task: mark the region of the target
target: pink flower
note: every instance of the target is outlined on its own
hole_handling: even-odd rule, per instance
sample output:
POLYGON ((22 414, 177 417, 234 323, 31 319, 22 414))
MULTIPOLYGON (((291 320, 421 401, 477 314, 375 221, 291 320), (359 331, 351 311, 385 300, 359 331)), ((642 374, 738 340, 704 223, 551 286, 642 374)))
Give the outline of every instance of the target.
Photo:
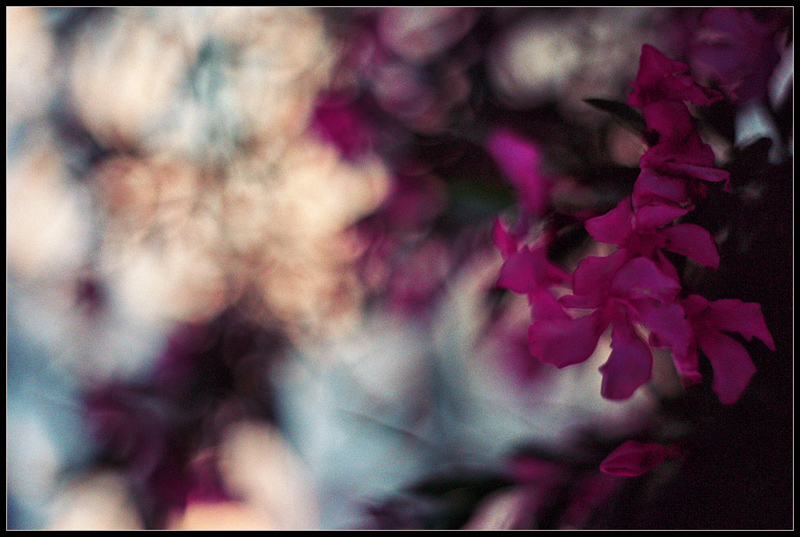
MULTIPOLYGON (((775 344, 763 318, 760 305, 756 303, 745 303, 737 299, 724 299, 711 302, 698 295, 691 295, 681 301, 692 329, 692 339, 685 353, 678 352, 673 354, 677 369, 688 385, 699 380, 697 348, 701 349, 711 364, 713 371, 712 388, 723 404, 731 404, 738 400, 755 372, 755 368, 746 349, 739 342, 723 332, 738 332, 748 341, 755 337, 763 341, 768 348, 775 351, 775 344)), ((662 345, 658 335, 651 337, 651 344, 658 346, 662 345)))
POLYGON ((701 264, 715 268, 719 266, 719 256, 715 242, 707 230, 694 224, 664 225, 676 217, 688 212, 688 208, 666 205, 662 207, 648 207, 634 213, 630 197, 626 197, 613 209, 604 215, 590 219, 585 224, 586 229, 594 239, 604 243, 617 245, 627 252, 629 257, 643 256, 654 261, 665 274, 677 279, 674 268, 662 254, 661 249, 681 254, 701 264))
POLYGON ((592 355, 603 332, 612 324, 612 353, 600 369, 603 375, 601 394, 607 399, 618 400, 629 398, 638 387, 649 380, 652 372, 652 354, 649 347, 637 334, 633 324, 643 324, 659 335, 659 340, 683 352, 688 347, 690 334, 682 308, 673 302, 681 286, 675 280, 664 275, 652 261, 642 257, 627 259, 626 253, 621 250, 608 257, 588 257, 581 262, 573 275, 574 295, 566 295, 558 301, 566 308, 594 308, 593 313, 573 319, 567 315, 534 321, 529 330, 530 352, 543 362, 563 367, 585 361, 592 355))
POLYGON ((516 244, 516 240, 507 232, 500 221, 496 219, 493 234, 505 260, 500 270, 500 274, 496 285, 519 294, 529 294, 540 288, 548 288, 568 281, 570 277, 564 270, 547 260, 547 240, 541 240, 532 246, 525 245, 520 247, 516 244))
POLYGON ((698 105, 706 106, 723 98, 721 92, 698 85, 688 73, 688 65, 669 59, 651 45, 643 45, 639 71, 627 104, 641 108, 648 131, 654 135, 655 142, 640 159, 640 168, 652 169, 664 175, 715 182, 724 181, 726 191, 730 190, 729 173, 714 169, 715 156, 711 147, 703 142, 685 101, 698 105))
POLYGON ((496 285, 518 294, 526 295, 531 305, 533 319, 567 317, 549 289, 553 286, 568 282, 571 278, 565 271, 547 259, 547 250, 548 240, 544 238, 532 246, 524 245, 520 247, 517 238, 507 230, 500 220, 495 219, 492 236, 495 243, 504 259, 496 285))
POLYGON ((626 101, 628 105, 643 108, 648 105, 656 102, 668 100, 689 101, 696 105, 702 105, 706 106, 722 99, 723 95, 718 91, 698 85, 689 74, 689 67, 685 64, 668 58, 651 45, 644 44, 641 52, 639 69, 636 79, 632 84, 633 90, 626 101))
POLYGON ((552 179, 540 172, 541 157, 539 149, 531 142, 519 136, 507 129, 499 129, 488 136, 486 147, 497 163, 503 173, 514 187, 519 197, 522 210, 536 217, 540 217, 545 214, 549 203, 549 194, 553 183, 552 179))
POLYGON ((602 461, 599 469, 606 474, 625 477, 635 477, 646 473, 670 459, 680 455, 680 449, 674 445, 663 445, 655 443, 642 443, 634 440, 630 440, 623 443, 602 461))

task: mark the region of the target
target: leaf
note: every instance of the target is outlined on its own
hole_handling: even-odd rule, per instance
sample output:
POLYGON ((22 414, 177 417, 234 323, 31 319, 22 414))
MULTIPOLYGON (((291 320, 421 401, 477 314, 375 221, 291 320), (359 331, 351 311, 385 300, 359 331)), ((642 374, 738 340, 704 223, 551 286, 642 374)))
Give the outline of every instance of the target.
POLYGON ((584 102, 601 110, 611 113, 614 118, 621 124, 639 134, 643 135, 646 129, 646 124, 643 115, 636 109, 622 102, 603 99, 584 99, 584 102))

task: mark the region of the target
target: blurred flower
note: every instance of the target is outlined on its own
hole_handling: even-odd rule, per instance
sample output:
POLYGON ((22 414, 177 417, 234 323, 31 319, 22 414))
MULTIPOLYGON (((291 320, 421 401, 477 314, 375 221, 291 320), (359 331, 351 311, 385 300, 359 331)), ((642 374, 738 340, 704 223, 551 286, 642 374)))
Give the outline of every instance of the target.
POLYGON ((8 210, 7 217, 8 261, 11 274, 29 280, 59 277, 67 273, 80 270, 91 248, 92 236, 92 222, 86 216, 91 207, 91 194, 89 189, 74 182, 67 157, 49 129, 36 129, 29 132, 26 151, 9 159, 7 174, 7 194, 8 210))
POLYGON ((372 138, 368 121, 360 109, 346 95, 331 93, 320 95, 320 100, 315 109, 311 124, 313 130, 321 135, 323 139, 337 147, 345 159, 352 160, 360 157, 372 147, 372 138))
POLYGON ((712 81, 722 88, 732 100, 743 103, 752 99, 765 97, 769 79, 780 58, 776 43, 776 35, 780 27, 780 20, 775 15, 766 20, 758 20, 750 8, 716 7, 708 9, 703 13, 689 50, 689 60, 693 70, 700 79, 712 81))
POLYGON ((676 446, 651 443, 643 443, 633 440, 628 440, 622 444, 603 460, 600 466, 601 471, 608 474, 625 477, 636 477, 649 471, 681 453, 676 446))
POLYGON ((313 11, 303 8, 190 8, 134 8, 115 10, 103 20, 95 21, 80 32, 71 68, 71 88, 78 111, 91 133, 107 146, 129 149, 135 147, 151 152, 165 150, 195 161, 199 166, 216 166, 248 146, 266 144, 277 158, 285 144, 304 130, 310 119, 316 94, 327 81, 330 56, 321 22, 313 11))
POLYGON ((435 135, 446 131, 453 124, 455 112, 466 105, 472 86, 466 70, 476 61, 468 46, 460 43, 475 23, 479 12, 472 8, 426 7, 369 8, 361 12, 350 12, 339 23, 340 43, 343 53, 334 76, 344 87, 360 91, 375 102, 383 112, 412 131, 428 135, 435 135))
POLYGON ((592 529, 592 523, 614 499, 621 487, 621 480, 589 468, 581 462, 572 463, 568 461, 522 453, 512 456, 507 463, 507 472, 514 485, 489 496, 477 508, 474 515, 463 529, 539 529, 543 530, 562 529, 592 529))
POLYGON ((395 7, 380 10, 378 14, 378 30, 384 44, 404 60, 413 64, 422 64, 427 63, 441 56, 451 47, 461 40, 473 26, 479 14, 477 9, 469 7, 395 7))
POLYGON ((541 153, 534 143, 524 139, 509 130, 503 129, 494 132, 488 138, 486 144, 489 151, 497 162, 505 176, 514 187, 517 193, 522 211, 534 218, 541 218, 546 212, 549 205, 550 189, 554 180, 540 171, 541 161, 541 153))
POLYGON ((306 530, 318 528, 318 517, 317 494, 308 468, 293 448, 276 429, 265 424, 245 421, 232 426, 226 431, 220 447, 220 467, 224 481, 231 492, 240 498, 249 509, 262 517, 265 523, 262 528, 289 530, 306 530))

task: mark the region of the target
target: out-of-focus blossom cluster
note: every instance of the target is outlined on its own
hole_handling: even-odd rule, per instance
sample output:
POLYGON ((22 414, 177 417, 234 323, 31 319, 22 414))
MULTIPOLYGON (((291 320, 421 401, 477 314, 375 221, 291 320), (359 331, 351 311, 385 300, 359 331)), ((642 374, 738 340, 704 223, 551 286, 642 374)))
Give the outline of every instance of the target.
MULTIPOLYGON (((9 529, 107 529, 565 529, 646 527, 670 490, 704 481, 703 467, 718 460, 719 439, 750 426, 717 421, 780 391, 788 337, 781 328, 787 290, 757 287, 765 270, 746 256, 758 251, 769 264, 788 262, 770 241, 787 237, 786 191, 792 155, 792 10, 777 8, 552 8, 408 7, 246 7, 7 7, 7 287, 8 327, 7 481, 9 529)), ((747 419, 770 423, 756 406, 747 419)))

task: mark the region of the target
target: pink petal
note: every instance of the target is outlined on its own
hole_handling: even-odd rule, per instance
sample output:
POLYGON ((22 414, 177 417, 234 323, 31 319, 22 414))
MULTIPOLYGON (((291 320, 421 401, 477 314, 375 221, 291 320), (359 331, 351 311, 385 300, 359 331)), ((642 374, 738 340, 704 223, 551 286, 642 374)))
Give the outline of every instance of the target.
POLYGON ((683 100, 688 100, 697 105, 708 105, 722 98, 721 94, 717 91, 699 86, 688 74, 690 68, 685 64, 668 58, 659 51, 650 45, 645 44, 642 48, 639 69, 636 79, 633 84, 634 90, 629 97, 627 103, 632 106, 642 107, 655 101, 670 99, 683 100))
POLYGON ((566 283, 571 280, 571 276, 565 271, 560 267, 552 263, 547 262, 546 271, 546 281, 553 285, 566 283))
POLYGON ((710 302, 702 296, 694 294, 693 293, 680 301, 682 306, 690 319, 698 316, 703 313, 706 309, 710 307, 710 302))
POLYGON ((654 257, 656 258, 652 259, 660 271, 666 276, 678 283, 680 280, 677 270, 674 266, 666 257, 660 249, 657 249, 654 257))
POLYGON ((555 365, 560 368, 585 361, 592 355, 596 347, 600 336, 605 328, 599 321, 600 317, 596 313, 575 319, 547 320, 539 320, 532 323, 529 329, 529 341, 531 354, 543 362, 555 365))
MULTIPOLYGON (((672 352, 673 362, 685 388, 698 384, 702 381, 702 376, 698 369, 698 358, 696 350, 696 343, 692 342, 687 353, 684 354, 672 352)), ((654 346, 659 346, 661 345, 650 343, 654 346)))
POLYGON ((633 203, 634 207, 644 204, 650 196, 656 196, 660 198, 664 198, 675 203, 680 204, 690 201, 690 197, 687 191, 685 178, 671 176, 647 167, 643 167, 639 176, 634 184, 633 195, 633 203))
POLYGON ((598 294, 589 296, 577 295, 564 295, 558 298, 559 304, 565 308, 574 309, 593 309, 598 307, 602 304, 605 297, 598 294))
POLYGON ((540 287, 535 277, 535 257, 528 246, 524 246, 517 252, 510 255, 505 261, 501 267, 496 286, 507 289, 513 292, 521 294, 527 294, 540 287))
POLYGON ((658 132, 659 136, 658 145, 679 143, 691 136, 696 132, 694 121, 686 104, 679 100, 664 100, 651 103, 641 108, 648 129, 658 132))
POLYGON ((774 351, 775 347, 774 341, 765 323, 760 304, 756 303, 746 303, 736 299, 722 299, 710 303, 710 310, 705 313, 704 320, 719 330, 730 332, 738 332, 749 342, 754 336, 764 342, 767 347, 774 351))
POLYGON ((569 275, 548 261, 546 255, 546 247, 541 243, 530 247, 525 245, 518 251, 508 256, 501 267, 499 276, 496 285, 520 294, 528 294, 540 287, 547 287, 564 282, 569 279, 569 275))
POLYGON ((585 222, 585 227, 587 231, 593 238, 599 242, 621 246, 625 245, 632 232, 632 221, 633 213, 630 197, 625 197, 615 208, 603 215, 590 219, 585 222))
POLYGON ((540 320, 571 320, 571 317, 566 313, 557 299, 552 295, 548 289, 544 288, 539 288, 528 296, 531 309, 531 315, 534 322, 540 320))
POLYGON ((648 328, 655 334, 660 345, 672 349, 676 352, 684 354, 688 352, 692 334, 691 327, 686 318, 685 312, 682 307, 675 303, 665 305, 649 300, 642 300, 634 303, 634 307, 638 315, 637 321, 648 328))
POLYGON ((627 260, 627 253, 623 248, 609 256, 589 256, 583 259, 578 265, 573 273, 573 290, 576 295, 591 296, 596 296, 602 294, 609 286, 614 275, 627 260))
POLYGON ((612 400, 623 400, 629 398, 639 387, 650 379, 652 372, 652 354, 649 347, 636 333, 630 321, 621 316, 617 316, 613 322, 611 352, 607 360, 599 369, 603 376, 601 388, 601 395, 605 398, 612 400))
POLYGON ((632 440, 624 442, 601 462, 600 469, 603 473, 625 477, 635 477, 643 474, 662 464, 671 457, 677 455, 676 448, 653 443, 643 443, 632 440))
POLYGON ((650 260, 643 257, 638 257, 630 260, 616 272, 611 285, 611 290, 617 296, 627 298, 652 298, 666 304, 674 300, 681 288, 679 283, 666 275, 650 260))
POLYGON ((637 232, 646 231, 651 231, 670 223, 694 209, 694 206, 689 206, 683 207, 664 198, 656 199, 655 197, 651 197, 646 204, 639 205, 636 209, 635 224, 634 228, 637 232))
POLYGON ((639 69, 633 85, 633 90, 626 101, 628 105, 640 108, 652 102, 669 98, 662 88, 662 81, 669 77, 682 73, 687 73, 689 69, 687 65, 668 58, 655 48, 645 43, 641 50, 639 69))
POLYGON ((711 363, 713 370, 712 388, 723 404, 731 404, 737 401, 747 386, 756 369, 746 349, 739 343, 729 336, 713 330, 709 330, 697 335, 698 344, 711 363))
MULTIPOLYGON (((702 169, 713 169, 715 161, 715 156, 711 147, 703 142, 697 130, 692 130, 682 138, 676 138, 672 139, 665 137, 660 138, 657 144, 649 148, 642 156, 639 163, 641 168, 652 168, 667 174, 694 177, 699 173, 703 173, 702 169), (676 163, 691 165, 701 169, 695 170, 691 168, 682 169, 671 165, 676 163)), ((702 174, 699 178, 705 178, 702 174)))
POLYGON ((690 163, 674 162, 664 162, 659 165, 661 171, 665 173, 669 173, 690 178, 698 179, 710 182, 724 182, 724 191, 731 192, 730 176, 729 172, 708 166, 695 165, 690 163))
POLYGON ((683 255, 701 264, 714 268, 718 268, 720 259, 716 244, 709 231, 696 224, 679 224, 663 228, 660 232, 666 241, 663 247, 667 250, 683 255))
POLYGON ((489 135, 486 145, 487 149, 497 163, 500 169, 517 191, 523 203, 532 214, 539 216, 545 214, 549 199, 549 192, 552 185, 552 180, 541 173, 539 169, 541 159, 540 151, 534 143, 519 136, 510 130, 506 129, 500 129, 489 135))
POLYGON ((695 72, 713 80, 735 100, 747 101, 765 94, 769 78, 780 58, 774 40, 776 25, 775 19, 765 24, 756 20, 749 9, 743 9, 722 7, 710 9, 705 12, 701 21, 701 31, 690 50, 690 58, 695 72))
POLYGON ((500 252, 504 259, 517 252, 519 246, 517 238, 513 236, 499 218, 495 218, 491 235, 493 242, 500 252))

